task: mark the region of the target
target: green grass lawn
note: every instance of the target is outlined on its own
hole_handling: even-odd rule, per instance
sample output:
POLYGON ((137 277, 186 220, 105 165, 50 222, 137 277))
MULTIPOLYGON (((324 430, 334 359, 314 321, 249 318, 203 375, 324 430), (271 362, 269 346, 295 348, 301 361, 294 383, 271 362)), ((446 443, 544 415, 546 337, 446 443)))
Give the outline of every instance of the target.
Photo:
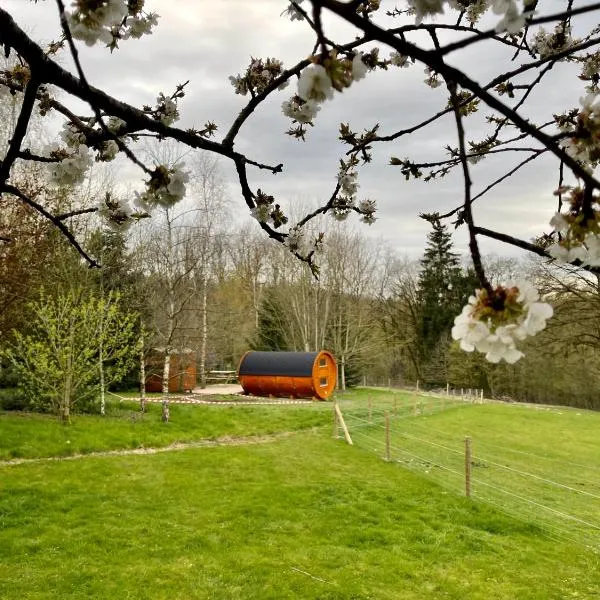
MULTIPOLYGON (((139 421, 131 418, 132 407, 116 407, 106 418, 77 416, 72 426, 64 426, 49 417, 0 413, 0 440, 3 456, 60 456, 70 452, 127 448, 143 443, 147 445, 292 431, 293 435, 260 445, 193 448, 151 455, 91 456, 76 460, 0 465, 0 596, 1 600, 96 599, 124 600, 267 599, 334 600, 401 599, 534 600, 595 599, 600 597, 600 555, 563 536, 550 537, 546 527, 534 518, 514 518, 476 498, 469 500, 422 468, 403 461, 400 450, 417 449, 416 436, 450 447, 455 436, 458 449, 465 434, 472 435, 477 455, 483 436, 491 448, 514 446, 516 450, 548 455, 546 459, 585 464, 600 457, 600 449, 593 443, 599 415, 556 409, 562 414, 511 406, 443 406, 424 398, 415 415, 412 395, 401 408, 398 399, 382 392, 372 403, 373 421, 381 410, 396 410, 393 431, 397 454, 389 464, 360 435, 380 439, 377 422, 355 430, 355 447, 331 438, 331 404, 274 407, 172 406, 172 424, 161 425, 157 406, 139 421), (65 452, 63 434, 72 442, 65 452)), ((364 390, 341 398, 349 424, 368 416, 364 390)))
POLYGON ((292 431, 323 425, 331 422, 331 404, 317 403, 308 405, 250 406, 217 406, 170 404, 171 419, 167 425, 160 421, 161 409, 160 404, 147 404, 147 413, 141 414, 136 403, 108 404, 108 415, 74 415, 71 425, 63 425, 54 416, 11 412, 0 412, 0 459, 53 457, 112 450, 149 447, 163 447, 168 445, 229 436, 263 435, 284 431, 292 431))
POLYGON ((365 401, 341 401, 346 420, 355 444, 371 451, 381 458, 385 455, 385 411, 390 415, 391 458, 403 466, 439 483, 455 493, 465 494, 465 437, 470 437, 472 451, 471 472, 473 496, 526 521, 533 521, 544 527, 546 533, 560 539, 570 539, 600 551, 600 414, 593 412, 560 407, 545 407, 517 404, 473 404, 440 398, 422 397, 417 399, 415 412, 415 397, 400 395, 394 399, 389 396, 379 399, 371 396, 371 421, 365 401))

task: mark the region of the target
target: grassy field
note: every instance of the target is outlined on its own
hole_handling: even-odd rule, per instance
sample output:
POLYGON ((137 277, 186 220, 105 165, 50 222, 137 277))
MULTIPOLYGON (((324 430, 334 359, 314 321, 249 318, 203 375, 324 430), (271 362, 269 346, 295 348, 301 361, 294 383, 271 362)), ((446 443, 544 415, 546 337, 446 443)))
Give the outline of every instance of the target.
MULTIPOLYGON (((32 458, 95 450, 126 449, 140 443, 157 445, 288 431, 296 433, 258 445, 193 448, 149 455, 86 456, 76 460, 32 461, 21 464, 0 464, 0 596, 1 600, 92 599, 188 600, 201 599, 409 599, 538 600, 600 598, 599 555, 564 537, 552 539, 534 519, 514 518, 474 498, 470 501, 441 481, 401 460, 401 441, 440 429, 449 436, 483 438, 495 446, 517 445, 526 453, 527 437, 547 440, 537 451, 568 462, 586 464, 600 454, 592 439, 598 415, 565 411, 560 414, 510 406, 441 407, 432 403, 415 416, 412 397, 402 396, 406 411, 396 403, 395 461, 387 463, 357 432, 378 439, 376 422, 355 431, 355 447, 331 438, 331 405, 264 407, 172 406, 173 423, 161 425, 156 407, 143 419, 134 421, 123 406, 104 419, 80 416, 68 428, 47 417, 0 414, 0 441, 4 458, 21 454, 32 458), (66 452, 64 434, 71 442, 66 452)), ((340 400, 349 422, 368 419, 364 391, 340 400)), ((372 420, 380 409, 394 411, 394 397, 383 393, 373 395, 372 420)))
POLYGON ((473 404, 440 397, 416 397, 408 395, 376 395, 371 392, 371 415, 369 419, 368 403, 355 396, 340 402, 355 444, 371 451, 381 457, 385 456, 385 413, 389 413, 391 459, 459 494, 465 494, 465 438, 469 436, 471 445, 471 488, 473 496, 513 515, 544 527, 546 533, 560 539, 569 539, 595 549, 600 549, 600 446, 598 440, 600 414, 576 409, 515 404, 473 404))

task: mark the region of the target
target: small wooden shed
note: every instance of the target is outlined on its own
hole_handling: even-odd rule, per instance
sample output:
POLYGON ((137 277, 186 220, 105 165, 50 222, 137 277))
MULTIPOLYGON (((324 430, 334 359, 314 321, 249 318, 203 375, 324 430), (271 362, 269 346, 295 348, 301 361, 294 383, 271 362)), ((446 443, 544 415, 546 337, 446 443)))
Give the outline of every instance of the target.
MULTIPOLYGON (((195 355, 192 350, 185 349, 183 350, 176 350, 171 354, 170 361, 169 393, 180 393, 191 392, 196 385, 196 372, 195 355)), ((160 349, 154 348, 147 360, 147 375, 145 385, 146 392, 162 392, 162 375, 164 363, 164 349, 160 349)))
POLYGON ((258 396, 270 396, 292 398, 315 398, 321 400, 327 399, 335 389, 336 383, 337 367, 333 355, 326 351, 314 352, 278 352, 248 351, 241 359, 238 370, 238 379, 246 394, 258 396))

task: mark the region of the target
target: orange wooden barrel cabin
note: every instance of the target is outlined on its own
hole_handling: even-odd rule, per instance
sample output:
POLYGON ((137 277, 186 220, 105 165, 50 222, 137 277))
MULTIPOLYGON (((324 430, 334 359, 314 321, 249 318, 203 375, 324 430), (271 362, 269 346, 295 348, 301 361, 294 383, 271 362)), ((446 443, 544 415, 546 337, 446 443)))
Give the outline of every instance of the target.
POLYGON ((246 394, 265 397, 270 396, 292 398, 313 398, 325 401, 334 391, 336 384, 337 367, 333 355, 326 351, 314 352, 278 352, 248 351, 241 359, 238 370, 238 379, 246 394))

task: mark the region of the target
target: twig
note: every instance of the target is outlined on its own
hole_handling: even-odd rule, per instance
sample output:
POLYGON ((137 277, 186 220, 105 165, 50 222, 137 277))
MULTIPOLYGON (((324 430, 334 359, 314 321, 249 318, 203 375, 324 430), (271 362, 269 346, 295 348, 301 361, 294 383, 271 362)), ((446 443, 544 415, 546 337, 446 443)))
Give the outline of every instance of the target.
POLYGON ((329 584, 330 585, 337 585, 334 583, 315 576, 303 570, 294 567, 290 567, 291 569, 292 570, 298 572, 307 576, 317 581, 329 584))

